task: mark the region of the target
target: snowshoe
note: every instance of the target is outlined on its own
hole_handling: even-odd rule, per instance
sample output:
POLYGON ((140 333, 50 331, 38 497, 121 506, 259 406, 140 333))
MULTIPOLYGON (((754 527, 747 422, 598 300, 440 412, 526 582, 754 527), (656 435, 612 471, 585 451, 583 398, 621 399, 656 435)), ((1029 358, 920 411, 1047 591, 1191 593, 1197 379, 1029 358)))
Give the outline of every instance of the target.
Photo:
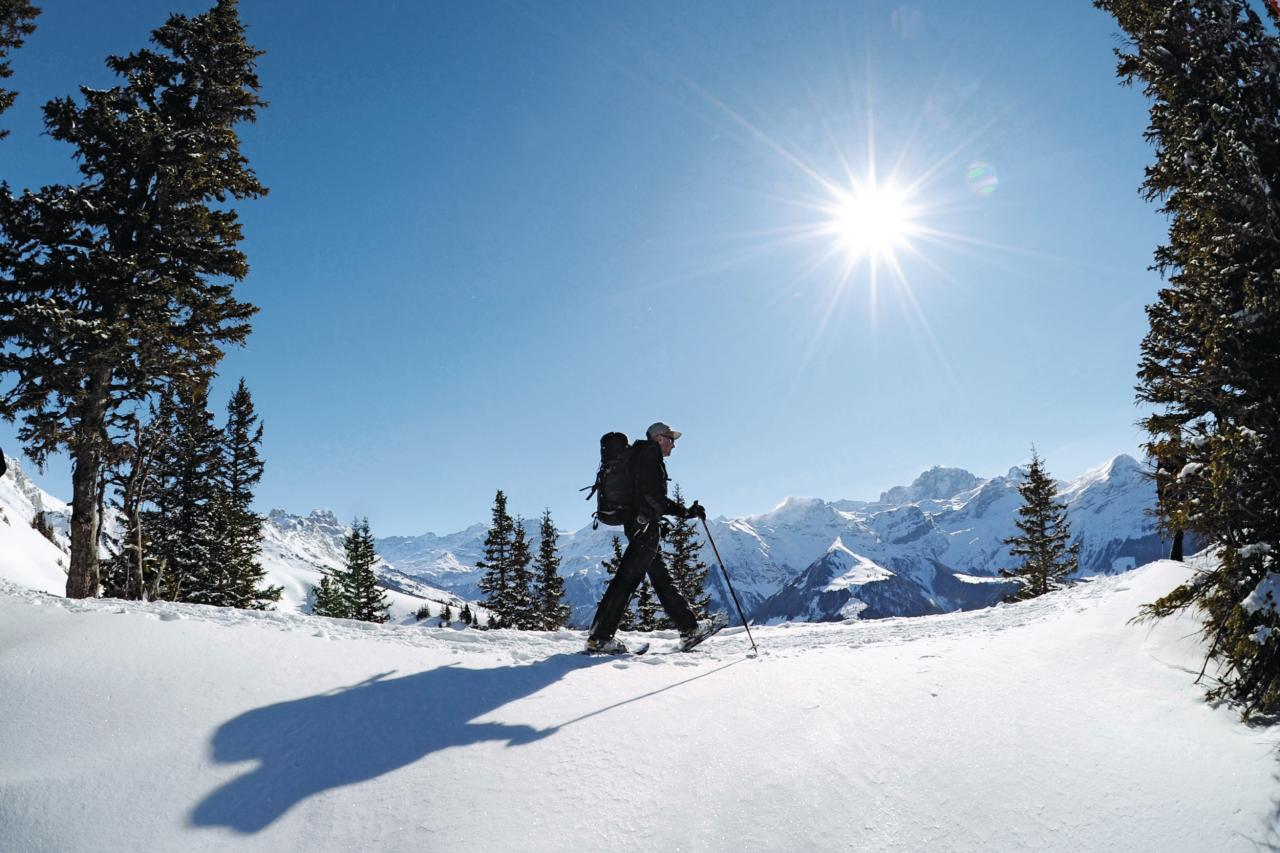
POLYGON ((627 654, 640 655, 648 651, 650 644, 646 642, 630 648, 615 638, 611 637, 603 640, 588 639, 583 653, 590 655, 623 655, 627 654))
POLYGON ((678 648, 681 652, 689 651, 727 626, 728 620, 725 614, 719 613, 708 619, 700 620, 694 630, 686 634, 682 634, 678 648))

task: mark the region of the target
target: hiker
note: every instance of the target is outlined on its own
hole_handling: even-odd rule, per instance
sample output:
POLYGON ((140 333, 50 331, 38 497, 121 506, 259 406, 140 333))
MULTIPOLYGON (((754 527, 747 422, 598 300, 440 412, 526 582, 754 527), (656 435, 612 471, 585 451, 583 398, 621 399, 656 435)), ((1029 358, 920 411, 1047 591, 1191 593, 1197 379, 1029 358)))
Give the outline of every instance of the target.
POLYGON ((688 603, 674 583, 662 559, 661 548, 663 515, 705 519, 705 511, 696 500, 687 508, 667 497, 667 474, 664 458, 670 455, 681 434, 661 421, 648 427, 645 439, 635 442, 630 451, 634 489, 632 505, 623 517, 623 527, 628 543, 619 565, 598 606, 586 644, 586 652, 598 654, 623 654, 629 650, 614 636, 632 595, 647 574, 664 611, 680 632, 683 646, 691 646, 723 625, 721 620, 711 619, 697 620, 688 603))

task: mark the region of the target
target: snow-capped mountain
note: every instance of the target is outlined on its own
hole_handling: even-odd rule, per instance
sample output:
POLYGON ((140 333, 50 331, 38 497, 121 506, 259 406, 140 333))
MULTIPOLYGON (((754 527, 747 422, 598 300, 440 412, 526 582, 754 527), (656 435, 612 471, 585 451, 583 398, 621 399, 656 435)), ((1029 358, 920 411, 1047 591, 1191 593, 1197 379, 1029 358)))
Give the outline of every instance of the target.
MULTIPOLYGON (((70 505, 42 490, 27 476, 17 458, 7 457, 8 470, 0 479, 0 577, 28 587, 60 595, 65 592, 69 544, 70 505), (31 522, 41 513, 53 536, 52 540, 37 532, 31 522)), ((342 538, 348 530, 330 512, 318 511, 303 519, 277 511, 263 525, 261 561, 267 572, 266 584, 282 586, 281 610, 309 611, 311 594, 326 568, 340 568, 343 564, 342 538)), ((424 583, 420 578, 408 576, 383 562, 375 567, 390 599, 392 620, 400 622, 415 621, 415 615, 424 604, 437 617, 446 604, 456 613, 465 601, 460 596, 424 583)), ((120 525, 116 511, 106 508, 104 522, 107 540, 119 539, 120 525)))
MULTIPOLYGON (((753 615, 763 621, 797 619, 821 621, 896 615, 913 616, 990 606, 1014 588, 998 578, 999 570, 1016 566, 1002 541, 1015 533, 1014 518, 1021 501, 1017 489, 1024 472, 1016 467, 1003 476, 980 480, 960 470, 933 468, 908 486, 888 490, 877 502, 846 510, 830 509, 848 524, 839 541, 776 593, 756 606, 753 615), (854 583, 841 582, 847 571, 843 552, 889 573, 854 583)), ((1135 459, 1122 455, 1068 483, 1059 483, 1058 498, 1066 502, 1074 541, 1081 543, 1080 576, 1110 574, 1162 557, 1165 550, 1149 511, 1155 504, 1154 485, 1135 459)))
MULTIPOLYGON (((789 498, 771 512, 739 519, 716 518, 709 525, 745 608, 759 620, 825 620, 948 612, 990 606, 1012 588, 998 579, 998 569, 1013 567, 1003 540, 1013 534, 1021 468, 986 480, 962 469, 936 467, 922 473, 912 484, 888 489, 875 501, 789 498), (876 567, 857 582, 842 582, 858 567, 876 567)), ((1059 495, 1067 504, 1074 537, 1081 542, 1081 575, 1106 574, 1159 558, 1164 550, 1148 511, 1155 503, 1154 487, 1137 461, 1123 455, 1060 486, 1059 495)), ((482 556, 485 523, 445 536, 388 537, 377 541, 379 552, 394 571, 467 598, 479 598, 477 561, 482 556)), ((573 607, 573 624, 586 625, 607 579, 601 563, 612 553, 611 539, 620 529, 587 527, 558 536, 567 599, 573 607)), ((267 540, 292 543, 300 555, 341 549, 337 522, 324 513, 312 514, 315 523, 303 525, 300 518, 273 511, 268 520, 267 540)), ((714 570, 708 575, 713 594, 722 607, 732 607, 708 546, 702 558, 714 570)), ((536 550, 539 531, 531 525, 528 533, 536 550)))
MULTIPOLYGON (((351 531, 329 510, 315 510, 305 517, 290 515, 280 510, 271 510, 263 524, 261 561, 268 574, 268 582, 283 586, 281 605, 284 609, 306 611, 310 609, 310 598, 325 570, 343 568, 345 559, 343 539, 351 531)), ((389 563, 383 554, 373 567, 392 604, 391 615, 394 620, 407 621, 425 603, 435 616, 447 604, 456 614, 467 598, 424 582, 422 578, 407 574, 389 563)))
POLYGON ((27 477, 16 459, 6 456, 8 470, 0 479, 0 576, 38 590, 62 594, 66 587, 65 567, 68 559, 70 510, 68 505, 45 492, 27 477), (55 534, 52 541, 33 528, 33 521, 40 512, 55 534))
MULTIPOLYGON (((711 520, 709 525, 746 611, 759 621, 821 621, 936 613, 990 606, 1010 588, 998 578, 999 569, 1013 567, 1003 540, 1013 534, 1021 469, 985 479, 958 468, 934 467, 908 485, 891 488, 872 501, 789 498, 767 514, 711 520)), ((1154 487, 1137 461, 1123 455, 1060 486, 1059 497, 1067 502, 1073 535, 1081 544, 1081 576, 1122 571, 1163 556, 1164 550, 1149 512, 1155 501, 1154 487)), ((392 591, 401 619, 425 599, 456 606, 479 598, 480 560, 487 526, 479 523, 449 535, 393 536, 377 540, 380 578, 392 591)), ((0 483, 0 511, 10 523, 1 527, 0 576, 55 593, 63 590, 68 505, 36 488, 15 463, 0 483), (38 505, 62 542, 61 551, 29 527, 38 505)), ((324 568, 343 564, 342 538, 348 529, 330 512, 321 509, 303 517, 273 509, 264 523, 262 560, 272 583, 284 586, 283 608, 304 610, 324 568)), ((602 566, 620 529, 587 527, 558 533, 562 572, 575 626, 588 624, 607 578, 602 566)), ((720 608, 733 609, 709 547, 703 547, 709 586, 720 608)), ((527 529, 534 549, 539 545, 536 524, 527 529)))

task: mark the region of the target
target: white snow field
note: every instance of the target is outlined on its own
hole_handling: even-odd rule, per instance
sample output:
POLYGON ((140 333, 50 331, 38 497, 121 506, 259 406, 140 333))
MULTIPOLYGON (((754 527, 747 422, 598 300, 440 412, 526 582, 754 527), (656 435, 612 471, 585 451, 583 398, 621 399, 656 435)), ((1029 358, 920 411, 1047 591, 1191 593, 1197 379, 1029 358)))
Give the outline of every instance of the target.
POLYGON ((1276 845, 1280 729, 1245 727, 1230 708, 1208 706, 1194 683, 1202 649, 1192 618, 1174 618, 1152 625, 1127 624, 1140 605, 1168 591, 1193 568, 1164 561, 1024 604, 932 617, 753 629, 762 654, 752 659, 742 629, 728 629, 691 654, 663 654, 675 637, 659 634, 648 657, 622 659, 582 657, 583 634, 462 631, 366 625, 283 612, 256 613, 186 605, 70 600, 0 581, 0 850, 7 851, 687 851, 1245 851, 1276 845))

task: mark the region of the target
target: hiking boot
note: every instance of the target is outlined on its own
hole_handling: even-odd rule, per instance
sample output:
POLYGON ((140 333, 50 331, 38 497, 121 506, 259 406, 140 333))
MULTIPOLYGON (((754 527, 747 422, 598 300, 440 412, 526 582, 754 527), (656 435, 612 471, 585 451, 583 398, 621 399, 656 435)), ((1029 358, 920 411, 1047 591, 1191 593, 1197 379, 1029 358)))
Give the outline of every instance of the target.
POLYGON ((628 653, 628 648, 621 642, 613 637, 601 639, 589 638, 586 643, 585 651, 589 654, 615 655, 628 653))

